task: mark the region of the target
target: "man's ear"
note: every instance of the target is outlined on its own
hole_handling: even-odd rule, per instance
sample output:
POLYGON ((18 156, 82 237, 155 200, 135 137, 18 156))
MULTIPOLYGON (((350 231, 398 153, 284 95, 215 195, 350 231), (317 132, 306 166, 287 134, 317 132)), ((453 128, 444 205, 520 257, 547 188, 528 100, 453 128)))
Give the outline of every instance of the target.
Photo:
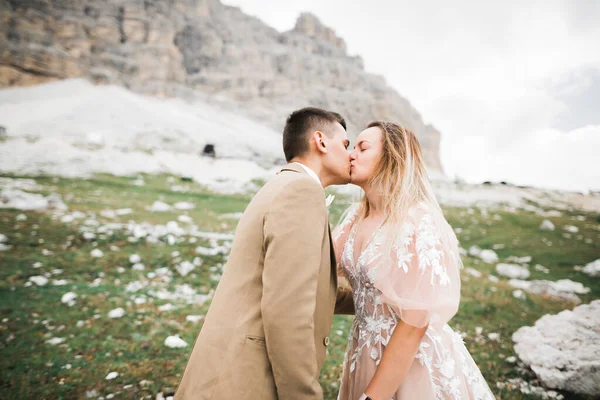
POLYGON ((317 131, 313 134, 313 138, 317 147, 317 150, 323 153, 327 153, 326 143, 324 139, 324 135, 321 131, 317 131))

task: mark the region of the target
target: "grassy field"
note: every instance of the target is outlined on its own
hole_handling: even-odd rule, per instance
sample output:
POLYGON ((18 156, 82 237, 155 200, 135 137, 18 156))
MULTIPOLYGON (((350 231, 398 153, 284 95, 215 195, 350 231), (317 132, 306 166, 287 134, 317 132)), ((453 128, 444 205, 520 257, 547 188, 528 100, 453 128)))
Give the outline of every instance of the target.
MULTIPOLYGON (((68 207, 67 215, 77 212, 72 222, 48 212, 25 212, 14 209, 0 209, 0 233, 8 237, 11 248, 0 252, 0 398, 5 399, 42 399, 109 398, 154 399, 158 393, 174 391, 202 322, 188 321, 187 315, 205 315, 209 302, 197 304, 216 287, 225 259, 224 254, 198 253, 196 247, 211 248, 228 244, 228 239, 212 239, 203 233, 179 235, 176 230, 196 225, 199 232, 233 233, 237 220, 226 214, 242 212, 250 199, 250 195, 231 196, 212 193, 196 184, 165 176, 143 176, 144 185, 134 185, 135 179, 100 175, 88 180, 30 176, 40 185, 42 194, 59 193, 68 207), (146 209, 157 199, 167 203, 192 202, 194 209, 153 212, 146 209), (134 237, 143 222, 166 227, 151 240, 134 237), (164 343, 167 336, 178 335, 189 344, 187 348, 169 348, 164 343), (177 265, 195 260, 197 266, 185 277, 176 272, 177 265), (31 276, 47 276, 50 282, 44 286, 28 283, 31 276), (60 299, 67 291, 77 294, 73 305, 63 304, 60 299), (132 213, 114 216, 102 211, 130 208, 132 213), (126 313, 120 318, 109 318, 109 312, 120 307, 126 313), (132 254, 140 255, 144 269, 130 261, 132 254), (186 193, 170 190, 173 185, 185 186, 186 193), (103 251, 102 257, 91 256, 94 249, 103 251), (53 338, 63 339, 59 344, 46 343, 53 338), (118 373, 115 379, 106 379, 110 372, 118 373)), ((531 212, 483 212, 479 209, 444 208, 452 226, 462 229, 458 235, 464 249, 476 244, 482 248, 505 247, 496 250, 501 260, 511 256, 531 256, 531 279, 571 279, 591 288, 591 293, 581 296, 583 303, 600 298, 600 279, 586 276, 572 268, 600 258, 600 215, 571 212, 550 219, 557 227, 556 231, 542 232, 537 229, 543 218, 531 212), (564 237, 563 225, 576 225, 580 231, 569 238, 564 237), (548 268, 549 274, 535 270, 535 263, 548 268)), ((515 299, 505 280, 495 283, 486 278, 495 266, 466 255, 464 265, 483 272, 481 279, 463 273, 462 301, 459 312, 451 322, 452 327, 464 333, 467 346, 497 397, 504 399, 536 398, 508 386, 501 390, 495 384, 519 377, 535 384, 535 376, 519 364, 506 360, 514 355, 511 336, 519 327, 532 324, 543 315, 574 307, 572 303, 527 294, 526 299, 515 299), (499 333, 499 340, 490 340, 487 334, 499 333), (482 335, 476 335, 476 327, 482 328, 482 335)), ((335 399, 351 317, 335 317, 331 333, 332 343, 321 377, 326 399, 335 399)), ((335 223, 348 203, 338 196, 331 208, 331 220, 335 223)), ((562 394, 567 398, 581 398, 570 394, 562 394)))

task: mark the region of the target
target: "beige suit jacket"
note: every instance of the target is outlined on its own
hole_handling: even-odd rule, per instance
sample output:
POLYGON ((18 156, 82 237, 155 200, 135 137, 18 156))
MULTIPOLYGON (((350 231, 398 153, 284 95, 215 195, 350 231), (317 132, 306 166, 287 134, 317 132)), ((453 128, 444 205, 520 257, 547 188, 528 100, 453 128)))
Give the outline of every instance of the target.
POLYGON ((351 292, 338 292, 335 261, 323 188, 298 165, 289 164, 260 190, 249 204, 238 224, 231 252, 222 277, 177 389, 175 400, 223 399, 250 400, 275 399, 322 399, 322 390, 318 381, 329 341, 328 337, 334 312, 350 314, 354 312, 351 292))

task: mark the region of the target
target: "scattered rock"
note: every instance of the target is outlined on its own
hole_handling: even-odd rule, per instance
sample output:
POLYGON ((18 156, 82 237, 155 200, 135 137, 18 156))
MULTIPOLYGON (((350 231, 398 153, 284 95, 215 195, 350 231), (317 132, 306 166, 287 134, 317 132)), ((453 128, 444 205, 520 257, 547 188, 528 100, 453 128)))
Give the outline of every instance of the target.
POLYGON ((535 268, 535 270, 548 274, 549 273, 549 269, 539 264, 536 264, 534 268, 535 268))
POLYGON ((546 219, 545 221, 544 219, 539 227, 539 230, 546 231, 553 231, 555 230, 555 226, 551 221, 546 219))
POLYGON ((512 294, 514 298, 521 299, 526 299, 526 295, 525 294, 522 290, 518 289, 519 290, 514 290, 512 294))
POLYGON ((133 264, 139 263, 141 261, 141 257, 137 254, 133 254, 129 257, 129 261, 133 264))
POLYGON ((131 292, 134 293, 142 289, 144 286, 141 282, 137 281, 133 281, 135 282, 130 282, 130 283, 126 285, 125 289, 127 292, 131 292))
POLYGON ((194 323, 196 323, 203 319, 205 317, 202 315, 187 315, 186 317, 186 321, 194 323))
POLYGON ((504 382, 497 382, 496 385, 500 390, 514 390, 520 392, 528 397, 534 396, 536 398, 540 398, 543 400, 552 399, 559 400, 563 400, 564 396, 557 392, 553 390, 549 390, 545 388, 538 386, 534 383, 527 382, 521 378, 512 378, 504 382))
POLYGON ((217 246, 219 247, 207 248, 202 246, 198 246, 195 250, 196 253, 205 256, 215 256, 219 254, 225 254, 227 251, 227 249, 222 247, 217 246))
POLYGON ((140 263, 137 263, 132 266, 132 270, 137 271, 141 271, 145 270, 145 268, 144 264, 140 263))
POLYGON ((521 360, 532 369, 542 382, 548 387, 591 396, 600 396, 600 329, 600 300, 596 300, 588 304, 579 306, 572 310, 566 310, 554 315, 545 315, 537 321, 533 327, 522 327, 513 334, 512 338, 515 344, 514 349, 521 360))
POLYGON ((164 212, 169 211, 171 210, 171 206, 168 204, 161 201, 155 201, 152 205, 149 210, 153 212, 164 212))
POLYGON ((564 230, 570 233, 577 233, 579 232, 579 228, 575 226, 571 225, 567 225, 563 227, 564 230))
POLYGON ((108 313, 108 317, 111 318, 115 319, 118 318, 122 318, 125 314, 125 310, 122 308, 120 307, 112 310, 108 313))
POLYGON ((521 279, 525 279, 529 278, 530 274, 529 270, 525 267, 519 265, 513 264, 501 263, 496 265, 496 272, 500 275, 508 278, 521 279))
POLYGON ((107 380, 112 380, 118 377, 119 375, 118 373, 113 371, 114 372, 109 372, 107 376, 104 378, 107 380))
POLYGON ((195 207, 194 203, 188 202, 178 202, 174 204, 174 208, 175 208, 179 210, 191 210, 195 208, 195 207))
POLYGON ((516 256, 511 256, 506 259, 507 262, 511 262, 521 264, 526 264, 531 262, 532 258, 531 256, 518 257, 516 256))
POLYGON ((49 281, 46 277, 42 276, 33 276, 29 278, 29 282, 30 281, 34 283, 38 286, 45 286, 48 282, 49 281))
POLYGON ((179 274, 183 277, 187 276, 194 268, 195 270, 195 265, 188 261, 185 261, 180 264, 176 266, 176 269, 179 274))
POLYGON ((219 215, 218 219, 233 219, 238 220, 242 217, 243 213, 241 212, 237 212, 239 213, 231 213, 223 214, 219 215))
POLYGON ((178 336, 169 336, 165 339, 164 343, 167 347, 174 348, 182 348, 187 346, 188 344, 184 341, 178 336))
POLYGON ((54 337, 46 341, 46 343, 52 345, 57 345, 63 343, 66 339, 64 338, 54 337))
POLYGON ((75 299, 77 298, 77 294, 76 294, 72 292, 67 292, 61 297, 61 301, 63 304, 67 304, 69 306, 73 306, 75 303, 75 299))
POLYGON ((567 300, 579 304, 582 300, 574 293, 581 294, 586 294, 591 290, 585 287, 580 283, 565 279, 554 282, 545 280, 526 281, 517 279, 511 279, 508 283, 513 287, 527 291, 529 293, 540 295, 548 295, 557 299, 567 300))
POLYGON ((84 232, 82 235, 83 238, 87 241, 93 240, 97 237, 96 236, 94 233, 90 232, 84 232))
POLYGON ((182 215, 178 216, 178 221, 185 223, 191 223, 193 222, 192 218, 186 215, 182 215))
POLYGON ((477 277, 475 278, 480 278, 482 275, 483 274, 479 271, 470 267, 466 268, 465 267, 465 272, 472 276, 477 277))
POLYGON ((595 277, 600 276, 600 259, 598 259, 594 261, 587 264, 582 270, 582 272, 583 272, 590 276, 595 277))
POLYGON ((99 258, 103 257, 103 252, 99 249, 93 249, 90 254, 91 256, 95 258, 99 258))
POLYGON ((0 208, 11 208, 23 210, 67 210, 66 206, 62 201, 59 195, 55 194, 52 194, 45 197, 39 194, 26 192, 16 189, 3 189, 0 193, 0 208))
POLYGON ((159 311, 171 311, 175 309, 176 307, 169 303, 162 305, 158 307, 159 311))
POLYGON ((477 246, 474 245, 469 248, 469 255, 480 258, 482 260, 487 263, 494 263, 499 261, 499 259, 497 255, 493 250, 485 249, 481 249, 477 246))

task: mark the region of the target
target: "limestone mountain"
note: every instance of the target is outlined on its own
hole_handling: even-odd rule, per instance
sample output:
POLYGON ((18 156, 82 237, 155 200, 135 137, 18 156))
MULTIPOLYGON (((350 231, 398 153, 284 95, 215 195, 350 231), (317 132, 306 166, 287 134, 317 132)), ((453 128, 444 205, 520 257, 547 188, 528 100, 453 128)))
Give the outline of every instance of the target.
POLYGON ((430 172, 442 173, 439 152, 440 134, 430 125, 426 125, 415 108, 385 82, 384 78, 365 71, 362 58, 348 54, 344 40, 312 14, 304 13, 300 15, 294 28, 286 32, 279 32, 258 19, 245 14, 238 8, 225 5, 216 0, 109 0, 100 2, 91 0, 0 0, 0 86, 28 86, 59 79, 82 77, 99 84, 119 84, 139 93, 170 97, 202 96, 210 102, 245 114, 280 131, 287 114, 295 108, 310 105, 334 110, 345 116, 349 123, 350 136, 354 136, 371 120, 380 119, 396 121, 413 130, 421 141, 430 172))

